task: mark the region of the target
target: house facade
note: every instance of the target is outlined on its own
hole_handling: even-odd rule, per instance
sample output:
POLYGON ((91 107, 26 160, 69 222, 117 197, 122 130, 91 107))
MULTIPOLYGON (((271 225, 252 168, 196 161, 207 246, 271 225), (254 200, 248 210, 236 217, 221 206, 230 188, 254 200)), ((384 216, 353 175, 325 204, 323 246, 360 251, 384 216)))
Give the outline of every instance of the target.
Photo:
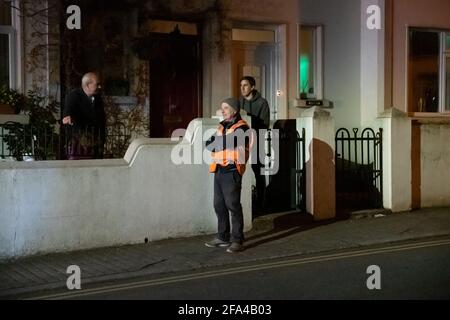
POLYGON ((5 36, 11 35, 10 42, 5 48, 11 50, 7 56, 10 69, 3 76, 12 87, 25 92, 30 89, 44 90, 50 96, 62 102, 68 90, 79 85, 80 77, 88 70, 94 70, 101 75, 104 92, 112 106, 121 106, 122 116, 135 121, 131 127, 136 136, 169 137, 174 128, 185 128, 193 118, 214 116, 222 98, 238 94, 239 77, 245 72, 251 73, 261 82, 257 84, 273 105, 273 119, 289 117, 288 100, 295 98, 296 75, 288 70, 296 65, 297 50, 296 45, 298 14, 298 1, 269 1, 258 3, 249 1, 244 4, 232 1, 134 1, 43 1, 12 1, 16 4, 8 17, 8 26, 2 27, 5 36))
POLYGON ((383 151, 385 155, 384 172, 385 196, 384 207, 399 211, 414 208, 449 205, 450 195, 447 185, 448 177, 448 140, 449 88, 450 3, 444 0, 422 1, 376 1, 352 0, 335 2, 329 1, 307 1, 300 1, 300 22, 307 28, 319 29, 323 48, 320 53, 322 76, 323 97, 333 102, 332 112, 337 127, 351 128, 382 127, 386 112, 393 108, 397 118, 404 118, 404 125, 393 126, 385 133, 383 151))
MULTIPOLYGON (((110 125, 124 125, 131 133, 131 144, 124 158, 92 161, 0 162, 0 177, 5 192, 0 194, 2 204, 1 257, 21 256, 35 253, 128 243, 213 232, 211 177, 200 173, 207 166, 176 166, 170 159, 178 140, 168 140, 175 129, 189 128, 182 141, 193 152, 205 129, 214 127, 220 102, 226 97, 239 95, 239 78, 251 74, 257 81, 257 88, 270 103, 273 127, 283 129, 288 120, 300 134, 304 130, 303 144, 304 152, 288 192, 301 195, 305 209, 318 220, 334 218, 341 200, 357 189, 364 189, 375 197, 360 202, 360 209, 383 208, 398 212, 424 207, 449 206, 450 127, 450 2, 446 0, 301 0, 143 1, 43 1, 11 1, 13 8, 2 4, 0 18, 0 81, 11 88, 24 92, 34 90, 62 104, 70 89, 77 87, 84 72, 95 71, 100 74, 110 125), (50 179, 45 192, 38 183, 28 184, 25 178, 31 171, 36 179, 50 179), (99 234, 87 226, 101 226, 101 221, 113 221, 99 234), (124 225, 128 233, 109 233, 118 225, 124 225), (106 184, 106 194, 98 195, 95 190, 106 184), (68 232, 65 220, 78 227, 68 232), (65 200, 57 203, 49 201, 54 197, 65 200), (165 163, 156 171, 154 162, 165 163), (124 206, 121 196, 131 199, 124 206), (52 235, 42 240, 42 233, 52 235), (115 185, 113 176, 121 179, 115 185), (24 235, 18 241, 15 234, 24 235), (191 186, 202 193, 200 197, 191 186)), ((243 202, 247 229, 251 227, 251 180, 249 176, 244 183, 243 202)), ((10 116, 0 115, 0 122, 10 120, 10 116)))

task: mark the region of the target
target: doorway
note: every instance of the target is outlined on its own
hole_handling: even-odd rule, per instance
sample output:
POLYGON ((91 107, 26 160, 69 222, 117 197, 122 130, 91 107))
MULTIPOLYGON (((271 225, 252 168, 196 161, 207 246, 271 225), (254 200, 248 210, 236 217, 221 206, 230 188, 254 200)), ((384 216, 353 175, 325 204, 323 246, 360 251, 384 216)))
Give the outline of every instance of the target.
POLYGON ((173 131, 180 128, 187 128, 190 121, 196 118, 202 117, 201 92, 201 76, 202 72, 201 51, 200 41, 198 36, 180 34, 176 31, 169 34, 153 34, 150 41, 153 41, 150 62, 150 137, 160 138, 161 137, 170 137, 173 131))
POLYGON ((251 76, 255 78, 256 82, 256 88, 267 101, 268 101, 271 113, 271 120, 275 120, 278 108, 276 98, 278 78, 277 80, 278 70, 277 54, 278 50, 276 42, 264 42, 236 41, 234 39, 232 49, 232 94, 236 97, 240 97, 240 79, 244 76, 251 76))

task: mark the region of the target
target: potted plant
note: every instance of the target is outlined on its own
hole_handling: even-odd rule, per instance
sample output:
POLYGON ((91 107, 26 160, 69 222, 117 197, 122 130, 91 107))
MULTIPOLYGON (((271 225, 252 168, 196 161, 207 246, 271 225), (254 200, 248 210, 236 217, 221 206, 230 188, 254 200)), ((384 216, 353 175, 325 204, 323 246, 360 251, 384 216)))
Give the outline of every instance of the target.
POLYGON ((26 97, 21 95, 21 107, 30 118, 29 124, 25 125, 15 122, 8 122, 3 125, 7 132, 4 136, 4 140, 13 157, 20 161, 23 160, 23 155, 31 155, 38 160, 46 160, 56 157, 58 150, 59 135, 56 131, 57 120, 55 116, 59 109, 59 104, 55 101, 49 101, 48 97, 41 96, 35 91, 29 91, 26 97))
POLYGON ((10 88, 4 85, 0 87, 0 114, 18 114, 24 108, 25 102, 25 97, 17 91, 10 88))
POLYGON ((305 100, 307 99, 308 80, 304 80, 306 81, 303 81, 303 85, 302 86, 300 95, 300 99, 305 100))

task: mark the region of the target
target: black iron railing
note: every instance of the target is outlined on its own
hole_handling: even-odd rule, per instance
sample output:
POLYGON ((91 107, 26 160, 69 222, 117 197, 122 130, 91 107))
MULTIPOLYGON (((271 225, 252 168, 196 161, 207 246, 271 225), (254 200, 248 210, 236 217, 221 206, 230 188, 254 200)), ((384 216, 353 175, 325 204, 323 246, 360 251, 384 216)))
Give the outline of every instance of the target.
POLYGON ((75 128, 69 126, 55 127, 50 126, 37 128, 30 125, 15 123, 17 122, 8 122, 0 125, 0 159, 15 161, 32 160, 36 161, 43 160, 58 160, 92 158, 122 158, 130 142, 130 135, 124 124, 117 124, 113 126, 107 126, 105 131, 92 128, 85 128, 81 129, 75 128))
POLYGON ((338 209, 374 209, 383 207, 383 167, 382 154, 383 150, 382 143, 382 128, 377 132, 370 128, 366 128, 359 135, 359 129, 353 129, 351 134, 346 128, 342 128, 337 131, 335 138, 336 146, 335 152, 336 170, 336 204, 338 209))
MULTIPOLYGON (((269 146, 276 145, 272 140, 278 138, 279 158, 271 161, 278 161, 278 172, 269 177, 269 182, 266 193, 266 198, 267 208, 269 212, 277 212, 293 210, 297 210, 306 211, 306 158, 305 135, 305 129, 302 129, 301 135, 297 130, 296 120, 279 120, 274 125, 273 130, 269 130, 267 139, 269 146)), ((267 156, 271 159, 270 147, 267 156)))

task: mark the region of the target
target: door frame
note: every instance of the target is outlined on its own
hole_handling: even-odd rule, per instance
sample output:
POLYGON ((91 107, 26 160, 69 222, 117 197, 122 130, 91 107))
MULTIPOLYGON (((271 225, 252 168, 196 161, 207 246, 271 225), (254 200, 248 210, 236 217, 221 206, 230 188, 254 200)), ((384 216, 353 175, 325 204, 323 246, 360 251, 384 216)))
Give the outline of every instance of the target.
MULTIPOLYGON (((273 60, 273 74, 272 85, 275 105, 270 106, 274 121, 280 119, 288 119, 288 90, 287 85, 288 81, 287 66, 287 28, 286 24, 278 24, 258 23, 237 21, 233 21, 232 28, 259 30, 267 30, 275 32, 275 40, 273 44, 275 48, 273 60)), ((263 42, 250 42, 238 41, 243 44, 249 43, 254 44, 258 43, 261 44, 266 44, 263 42)), ((230 58, 230 65, 233 66, 233 62, 230 58)), ((232 46, 234 42, 232 39, 232 46)))
MULTIPOLYGON (((257 83, 258 90, 265 99, 269 101, 269 107, 276 106, 276 95, 274 94, 270 95, 273 99, 268 98, 268 94, 264 91, 271 90, 273 94, 277 90, 276 65, 277 64, 276 53, 277 47, 275 43, 256 42, 238 41, 233 41, 233 52, 236 48, 244 50, 249 49, 256 49, 264 47, 270 48, 274 48, 274 54, 270 58, 270 66, 264 66, 263 69, 269 68, 270 72, 268 78, 264 73, 264 79, 265 80, 261 79, 261 83, 257 83), (267 88, 267 80, 270 84, 271 87, 267 88)), ((235 69, 236 67, 240 68, 241 64, 237 65, 233 59, 233 53, 232 57, 231 66, 236 70, 232 70, 232 91, 233 95, 240 95, 239 87, 239 83, 235 83, 236 79, 241 76, 240 71, 235 69)))

